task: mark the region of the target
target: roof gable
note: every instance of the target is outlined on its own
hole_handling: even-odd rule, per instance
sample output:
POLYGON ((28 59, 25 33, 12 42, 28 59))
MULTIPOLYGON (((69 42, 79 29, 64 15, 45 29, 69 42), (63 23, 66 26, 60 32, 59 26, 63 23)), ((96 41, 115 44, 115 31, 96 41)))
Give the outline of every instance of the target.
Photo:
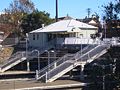
POLYGON ((98 24, 93 20, 92 20, 88 23, 91 24, 98 24))

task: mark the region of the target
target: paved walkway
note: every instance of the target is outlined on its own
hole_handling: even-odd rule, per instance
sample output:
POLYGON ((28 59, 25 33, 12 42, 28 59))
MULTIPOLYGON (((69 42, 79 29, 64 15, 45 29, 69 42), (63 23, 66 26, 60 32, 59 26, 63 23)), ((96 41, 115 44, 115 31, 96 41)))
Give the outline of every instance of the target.
POLYGON ((0 75, 14 75, 27 74, 32 74, 36 72, 34 72, 30 71, 32 72, 24 71, 7 71, 5 72, 0 72, 0 75))
POLYGON ((44 83, 38 82, 34 80, 9 80, 5 81, 7 80, 3 81, 4 80, 0 81, 0 90, 33 90, 37 89, 35 90, 39 89, 44 90, 45 89, 56 88, 67 87, 65 88, 70 87, 84 86, 85 84, 78 81, 70 80, 57 80, 53 82, 49 83, 44 83))

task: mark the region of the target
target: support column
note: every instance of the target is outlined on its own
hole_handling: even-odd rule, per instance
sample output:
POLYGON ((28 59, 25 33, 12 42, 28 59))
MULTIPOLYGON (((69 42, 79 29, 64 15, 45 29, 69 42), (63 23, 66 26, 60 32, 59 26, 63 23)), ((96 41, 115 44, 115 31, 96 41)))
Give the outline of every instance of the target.
POLYGON ((83 69, 84 71, 84 65, 81 65, 81 67, 80 78, 82 80, 84 80, 84 74, 83 69))
POLYGON ((36 70, 36 81, 38 78, 38 70, 36 70))
POLYGON ((47 83, 47 73, 46 71, 45 78, 45 83, 47 83))
POLYGON ((70 78, 72 78, 73 77, 72 72, 73 72, 72 69, 69 73, 70 78))
POLYGON ((30 69, 30 63, 28 59, 27 61, 27 70, 29 73, 30 69))
POLYGON ((56 68, 56 61, 54 64, 54 68, 56 68))

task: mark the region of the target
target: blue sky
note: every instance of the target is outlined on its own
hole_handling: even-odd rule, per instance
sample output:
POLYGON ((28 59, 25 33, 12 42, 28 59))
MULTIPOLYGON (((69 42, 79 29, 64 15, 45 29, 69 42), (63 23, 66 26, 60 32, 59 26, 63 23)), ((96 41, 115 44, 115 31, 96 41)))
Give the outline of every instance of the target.
MULTIPOLYGON (((87 14, 86 8, 87 10, 87 8, 91 8, 91 14, 94 14, 92 13, 97 12, 101 17, 103 12, 102 11, 103 8, 100 6, 105 5, 109 2, 114 0, 58 0, 59 14, 58 13, 59 17, 66 16, 67 14, 72 17, 75 18, 84 18, 87 14)), ((41 11, 45 11, 49 13, 50 13, 50 17, 54 18, 55 16, 55 1, 57 0, 32 0, 30 1, 34 2, 36 8, 39 8, 37 9, 41 11)), ((14 0, 1 0, 0 3, 0 12, 3 12, 4 8, 8 8, 9 6, 9 4, 14 0)))

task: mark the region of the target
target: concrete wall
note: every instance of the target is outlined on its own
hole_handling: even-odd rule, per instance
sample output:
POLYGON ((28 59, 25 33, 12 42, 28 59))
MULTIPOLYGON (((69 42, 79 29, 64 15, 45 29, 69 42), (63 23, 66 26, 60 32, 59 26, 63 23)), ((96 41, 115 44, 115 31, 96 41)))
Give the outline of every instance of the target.
POLYGON ((47 41, 47 35, 44 33, 29 33, 28 37, 29 39, 29 46, 32 47, 39 48, 44 46, 47 41), (34 39, 32 38, 35 37, 34 39))
POLYGON ((78 37, 82 37, 80 36, 83 35, 83 38, 91 38, 92 33, 93 34, 96 34, 97 32, 97 30, 80 30, 79 34, 78 32, 78 37))
MULTIPOLYGON (((75 28, 70 31, 68 32, 71 33, 77 32, 76 33, 75 37, 76 36, 77 37, 81 37, 82 34, 82 38, 91 38, 91 34, 96 34, 98 32, 97 28, 95 29, 83 28, 84 29, 77 28, 75 28)), ((71 35, 72 38, 72 34, 71 35)))

